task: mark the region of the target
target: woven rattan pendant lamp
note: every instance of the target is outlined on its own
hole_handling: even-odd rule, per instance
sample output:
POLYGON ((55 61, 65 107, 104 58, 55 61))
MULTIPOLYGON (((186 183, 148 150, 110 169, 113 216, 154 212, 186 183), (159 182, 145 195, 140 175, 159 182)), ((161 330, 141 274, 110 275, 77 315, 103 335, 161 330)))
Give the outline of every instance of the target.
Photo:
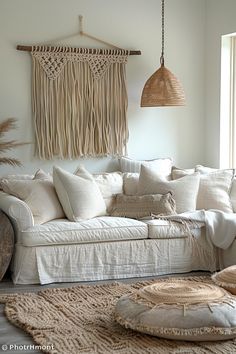
POLYGON ((143 89, 141 100, 141 107, 147 107, 170 106, 181 106, 185 105, 185 95, 181 84, 175 76, 165 67, 164 62, 164 0, 161 0, 162 8, 162 47, 160 61, 161 66, 147 81, 143 89))

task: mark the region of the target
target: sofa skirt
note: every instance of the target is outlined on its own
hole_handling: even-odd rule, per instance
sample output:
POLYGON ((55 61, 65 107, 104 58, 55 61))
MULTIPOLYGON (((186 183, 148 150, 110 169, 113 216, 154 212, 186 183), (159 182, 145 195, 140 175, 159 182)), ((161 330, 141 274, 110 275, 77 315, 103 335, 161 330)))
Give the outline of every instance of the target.
MULTIPOLYGON (((60 282, 72 282, 144 277, 175 273, 181 273, 200 270, 205 271, 213 271, 217 270, 216 255, 216 251, 214 247, 206 243, 190 237, 182 237, 184 238, 156 239, 151 239, 111 242, 104 242, 84 244, 74 244, 28 247, 18 244, 16 245, 14 258, 12 267, 13 273, 13 282, 16 284, 33 284, 37 283, 44 284, 60 282)), ((205 236, 200 238, 204 240, 205 236)))

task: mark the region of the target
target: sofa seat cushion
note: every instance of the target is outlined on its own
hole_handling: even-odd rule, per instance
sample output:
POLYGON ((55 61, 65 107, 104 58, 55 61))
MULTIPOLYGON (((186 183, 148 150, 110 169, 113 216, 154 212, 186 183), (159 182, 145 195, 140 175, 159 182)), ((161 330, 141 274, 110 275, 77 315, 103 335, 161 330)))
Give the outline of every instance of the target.
POLYGON ((26 230, 21 233, 21 243, 25 246, 29 246, 65 244, 94 243, 99 242, 144 239, 148 238, 148 228, 146 224, 140 221, 126 218, 103 216, 105 217, 99 217, 79 222, 71 222, 66 219, 62 219, 54 220, 44 224, 35 226, 26 230))
POLYGON ((172 221, 161 219, 155 219, 153 220, 148 220, 144 222, 148 225, 148 228, 149 238, 154 239, 176 238, 187 237, 189 234, 189 229, 194 236, 198 236, 201 232, 201 228, 205 226, 205 223, 191 224, 188 225, 188 229, 181 223, 176 221, 172 221))

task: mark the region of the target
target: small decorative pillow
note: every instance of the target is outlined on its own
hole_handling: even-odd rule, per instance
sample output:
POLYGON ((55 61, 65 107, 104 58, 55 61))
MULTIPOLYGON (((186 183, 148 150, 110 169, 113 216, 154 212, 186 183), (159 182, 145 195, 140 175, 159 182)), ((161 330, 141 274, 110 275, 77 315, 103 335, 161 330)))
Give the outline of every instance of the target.
POLYGON ((236 295, 236 265, 235 265, 228 267, 221 271, 212 275, 212 279, 215 284, 223 288, 233 294, 236 295))
POLYGON ((53 167, 53 179, 57 194, 62 205, 66 215, 69 220, 74 221, 79 221, 89 219, 97 216, 106 215, 106 205, 100 190, 93 177, 85 168, 81 166, 76 173, 77 175, 72 174, 58 167, 53 167))
POLYGON ((150 214, 161 215, 159 214, 166 215, 176 214, 176 209, 175 202, 170 193, 163 195, 156 194, 156 195, 131 196, 129 196, 122 194, 118 194, 114 203, 112 207, 109 211, 111 216, 125 217, 137 219, 148 216, 152 216, 150 214))
POLYGON ((126 157, 121 157, 120 160, 120 167, 122 172, 124 173, 128 172, 135 173, 139 173, 141 168, 141 164, 151 167, 157 171, 157 173, 161 174, 165 176, 169 176, 171 174, 172 160, 173 159, 167 158, 159 158, 151 160, 137 160, 126 157))
POLYGON ((51 220, 65 217, 63 210, 59 201, 52 182, 49 180, 43 180, 38 179, 34 180, 2 180, 3 191, 16 197, 24 201, 30 208, 33 215, 35 224, 41 224, 51 220))
POLYGON ((176 207, 177 213, 181 213, 196 210, 196 205, 197 196, 199 185, 199 174, 195 174, 187 176, 174 180, 169 181, 159 174, 154 170, 142 164, 139 180, 138 187, 138 195, 151 194, 163 194, 171 192, 176 203, 176 207))

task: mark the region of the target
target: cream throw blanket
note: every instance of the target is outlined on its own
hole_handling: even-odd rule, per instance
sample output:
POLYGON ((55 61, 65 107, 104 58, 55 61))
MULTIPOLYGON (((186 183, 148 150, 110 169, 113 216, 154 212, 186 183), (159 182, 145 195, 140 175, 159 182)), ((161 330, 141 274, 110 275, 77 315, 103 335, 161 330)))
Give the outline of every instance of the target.
POLYGON ((189 224, 195 223, 196 225, 200 224, 205 223, 206 229, 206 234, 207 240, 212 242, 216 247, 223 249, 227 249, 232 243, 236 237, 236 213, 227 213, 217 210, 211 209, 213 210, 199 210, 192 212, 186 212, 178 215, 174 215, 166 216, 165 219, 167 220, 179 222, 184 224, 188 227, 189 224))

